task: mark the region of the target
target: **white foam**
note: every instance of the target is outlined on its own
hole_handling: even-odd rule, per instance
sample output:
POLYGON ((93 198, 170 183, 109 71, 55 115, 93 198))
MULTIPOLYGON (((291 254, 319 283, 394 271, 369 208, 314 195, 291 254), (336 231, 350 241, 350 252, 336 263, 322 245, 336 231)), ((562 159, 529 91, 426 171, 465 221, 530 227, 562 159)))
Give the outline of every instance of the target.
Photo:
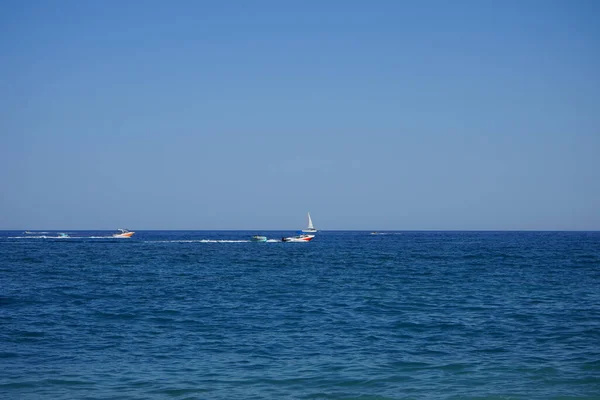
POLYGON ((148 243, 247 243, 251 241, 249 240, 225 240, 205 239, 201 239, 197 240, 165 240, 147 241, 144 242, 148 243))
MULTIPOLYGON (((202 239, 190 240, 192 239, 185 240, 148 240, 143 242, 148 243, 258 243, 251 240, 238 240, 216 239, 202 239)), ((265 242, 272 243, 278 243, 282 240, 273 239, 269 239, 265 242)))
POLYGON ((37 236, 29 235, 27 236, 23 236, 9 237, 6 238, 10 239, 60 239, 66 239, 71 237, 53 236, 49 236, 43 235, 37 236))

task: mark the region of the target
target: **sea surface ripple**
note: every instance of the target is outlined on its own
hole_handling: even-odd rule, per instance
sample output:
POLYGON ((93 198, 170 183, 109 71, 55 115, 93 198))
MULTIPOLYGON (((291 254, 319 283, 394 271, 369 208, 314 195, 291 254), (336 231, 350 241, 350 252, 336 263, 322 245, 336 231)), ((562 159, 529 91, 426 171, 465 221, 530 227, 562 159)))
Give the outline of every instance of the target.
POLYGON ((311 243, 251 243, 248 238, 257 232, 276 240, 288 232, 201 231, 138 231, 132 239, 111 239, 108 232, 69 232, 69 239, 2 231, 0 235, 0 398, 11 399, 471 399, 600 399, 600 232, 386 232, 375 235, 365 232, 319 232, 311 243))

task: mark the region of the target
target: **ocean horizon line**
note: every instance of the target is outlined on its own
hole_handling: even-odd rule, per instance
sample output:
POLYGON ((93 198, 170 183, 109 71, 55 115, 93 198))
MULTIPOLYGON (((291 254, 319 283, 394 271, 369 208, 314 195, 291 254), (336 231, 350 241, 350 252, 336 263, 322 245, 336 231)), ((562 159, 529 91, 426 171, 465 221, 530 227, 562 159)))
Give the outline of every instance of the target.
MULTIPOLYGON (((600 229, 319 229, 316 233, 323 232, 483 232, 481 233, 490 232, 600 232, 600 229)), ((216 231, 227 232, 250 232, 259 231, 270 232, 293 231, 301 231, 301 228, 294 229, 286 228, 250 228, 236 229, 230 228, 210 229, 137 229, 128 229, 140 232, 212 232, 216 231)), ((88 228, 84 229, 78 228, 39 228, 33 229, 0 229, 0 232, 33 232, 50 231, 54 232, 75 231, 81 232, 92 231, 112 232, 118 229, 96 228, 88 228)))

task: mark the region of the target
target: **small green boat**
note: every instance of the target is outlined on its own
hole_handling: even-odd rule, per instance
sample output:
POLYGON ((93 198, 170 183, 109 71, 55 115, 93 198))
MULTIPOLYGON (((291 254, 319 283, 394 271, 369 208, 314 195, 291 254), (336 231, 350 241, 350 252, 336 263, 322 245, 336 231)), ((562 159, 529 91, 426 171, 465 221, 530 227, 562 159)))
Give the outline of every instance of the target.
POLYGON ((255 235, 250 239, 254 242, 266 242, 267 240, 267 236, 255 235))

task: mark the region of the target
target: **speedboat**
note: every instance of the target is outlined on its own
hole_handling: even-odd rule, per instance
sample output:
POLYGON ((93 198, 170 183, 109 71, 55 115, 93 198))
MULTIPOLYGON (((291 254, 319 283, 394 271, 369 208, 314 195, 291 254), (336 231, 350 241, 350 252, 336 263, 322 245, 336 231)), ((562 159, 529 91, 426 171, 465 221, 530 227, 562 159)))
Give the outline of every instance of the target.
POLYGON ((69 235, 65 233, 59 233, 58 236, 58 238, 69 238, 69 235))
POLYGON ((315 235, 304 234, 300 234, 300 235, 289 237, 283 237, 282 240, 284 242, 308 242, 312 240, 315 236, 315 235))
POLYGON ((252 235, 251 241, 256 242, 266 242, 268 237, 259 235, 254 235, 253 237, 252 235))
POLYGON ((128 231, 127 229, 120 229, 118 230, 122 233, 117 233, 112 235, 113 238, 130 238, 135 232, 128 231))

